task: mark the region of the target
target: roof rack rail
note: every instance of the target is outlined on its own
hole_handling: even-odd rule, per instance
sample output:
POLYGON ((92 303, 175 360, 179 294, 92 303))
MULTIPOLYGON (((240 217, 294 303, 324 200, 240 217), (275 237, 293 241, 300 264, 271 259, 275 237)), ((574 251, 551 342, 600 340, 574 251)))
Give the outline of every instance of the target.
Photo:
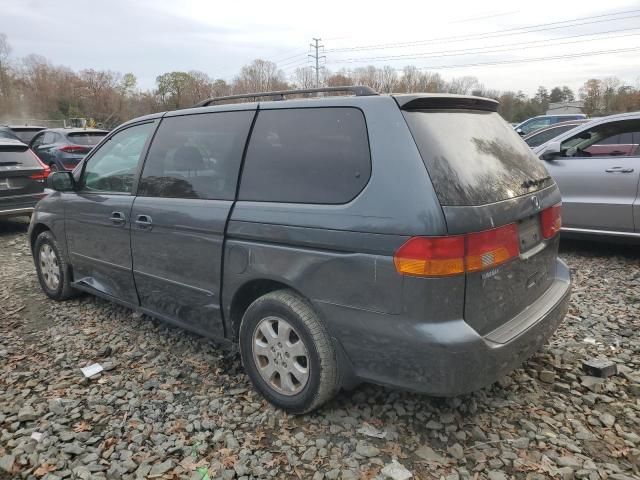
POLYGON ((326 87, 320 88, 300 89, 265 92, 242 94, 233 95, 209 98, 196 104, 195 107, 205 107, 218 102, 237 99, 250 98, 254 99, 262 97, 279 97, 274 100, 285 100, 285 95, 291 95, 315 93, 338 92, 351 92, 356 96, 367 96, 380 95, 375 90, 367 86, 355 85, 357 86, 326 87))

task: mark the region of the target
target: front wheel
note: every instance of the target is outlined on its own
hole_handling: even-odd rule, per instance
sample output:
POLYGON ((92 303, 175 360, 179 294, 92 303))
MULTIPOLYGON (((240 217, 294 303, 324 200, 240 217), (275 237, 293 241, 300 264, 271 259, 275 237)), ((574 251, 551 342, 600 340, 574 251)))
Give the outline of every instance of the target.
POLYGON ((339 388, 336 353, 330 336, 308 302, 294 292, 287 290, 281 290, 264 295, 253 302, 244 314, 240 327, 239 338, 242 361, 245 369, 255 388, 273 405, 294 414, 305 413, 315 409, 333 397, 339 388))
POLYGON ((33 253, 39 282, 44 292, 51 298, 57 300, 64 300, 73 296, 75 292, 70 283, 70 270, 61 252, 57 242, 53 234, 49 231, 44 231, 38 235, 35 242, 33 253))

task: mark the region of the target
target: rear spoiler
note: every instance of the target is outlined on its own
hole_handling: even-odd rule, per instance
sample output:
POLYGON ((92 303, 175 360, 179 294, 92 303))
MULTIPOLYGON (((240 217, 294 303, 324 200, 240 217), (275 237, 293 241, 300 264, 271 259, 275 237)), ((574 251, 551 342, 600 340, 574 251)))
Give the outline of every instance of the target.
POLYGON ((455 109, 478 110, 496 112, 500 103, 495 100, 487 98, 471 96, 422 94, 424 95, 400 95, 394 96, 394 98, 402 110, 432 110, 455 109))

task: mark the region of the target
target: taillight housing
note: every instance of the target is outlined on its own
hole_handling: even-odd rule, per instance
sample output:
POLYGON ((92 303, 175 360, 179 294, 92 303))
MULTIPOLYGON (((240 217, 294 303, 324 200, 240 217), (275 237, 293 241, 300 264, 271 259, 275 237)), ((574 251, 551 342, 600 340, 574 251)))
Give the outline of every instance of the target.
POLYGON ((560 230, 562 225, 561 212, 562 203, 559 203, 542 211, 540 216, 541 220, 541 228, 542 234, 545 239, 553 238, 560 230))
POLYGON ((43 163, 37 155, 31 151, 31 153, 35 158, 39 164, 42 168, 42 171, 33 174, 29 176, 29 178, 34 180, 43 181, 48 177, 51 172, 50 167, 43 163))
POLYGON ((489 269, 511 260, 519 255, 519 246, 518 229, 515 223, 496 228, 470 234, 438 237, 414 237, 410 239, 398 249, 394 255, 394 263, 398 272, 405 275, 416 276, 449 276, 489 269))
POLYGON ((58 148, 59 151, 67 153, 87 153, 90 149, 84 146, 72 145, 66 145, 58 148))

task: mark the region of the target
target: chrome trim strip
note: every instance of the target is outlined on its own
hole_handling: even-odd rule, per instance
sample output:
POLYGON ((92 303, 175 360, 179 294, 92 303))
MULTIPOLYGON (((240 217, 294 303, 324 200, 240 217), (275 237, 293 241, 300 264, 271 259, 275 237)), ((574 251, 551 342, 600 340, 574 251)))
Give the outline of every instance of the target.
POLYGON ((26 207, 28 208, 23 208, 4 210, 0 209, 0 216, 6 215, 23 214, 30 213, 34 212, 34 207, 26 207))
POLYGON ((631 232, 611 231, 604 230, 586 229, 578 228, 562 227, 560 232, 573 233, 579 233, 588 234, 603 235, 625 237, 640 238, 640 233, 631 232))

